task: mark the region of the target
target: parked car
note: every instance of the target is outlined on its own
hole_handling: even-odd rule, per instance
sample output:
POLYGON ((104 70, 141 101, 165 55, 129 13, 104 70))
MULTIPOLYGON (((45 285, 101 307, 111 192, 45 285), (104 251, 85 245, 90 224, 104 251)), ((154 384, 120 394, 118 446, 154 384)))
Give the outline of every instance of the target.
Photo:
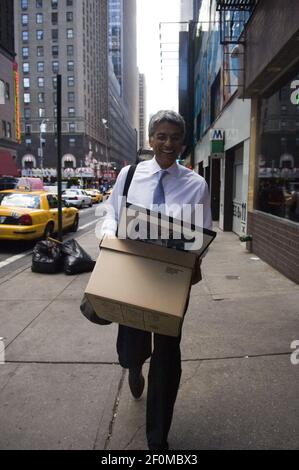
POLYGON ((10 176, 2 176, 4 177, 0 177, 0 190, 13 189, 17 186, 18 180, 17 178, 10 176))
POLYGON ((97 203, 102 202, 103 198, 101 192, 96 189, 86 189, 85 191, 91 198, 93 203, 97 203))
POLYGON ((84 191, 86 190, 78 189, 66 189, 66 190, 62 192, 62 199, 68 207, 69 206, 80 208, 87 206, 91 207, 92 205, 92 200, 90 196, 84 191))
MULTIPOLYGON (((58 229, 58 201, 56 196, 43 190, 37 191, 7 190, 0 192, 0 239, 23 240, 32 240, 44 237, 52 236, 58 229)), ((69 229, 74 232, 78 230, 79 218, 78 209, 70 207, 62 207, 62 223, 63 229, 69 229)))

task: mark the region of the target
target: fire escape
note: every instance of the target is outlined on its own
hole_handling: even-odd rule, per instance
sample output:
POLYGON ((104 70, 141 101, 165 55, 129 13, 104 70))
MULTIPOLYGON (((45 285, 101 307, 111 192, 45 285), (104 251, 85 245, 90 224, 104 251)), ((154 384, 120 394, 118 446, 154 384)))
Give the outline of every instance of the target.
POLYGON ((244 97, 245 77, 245 64, 246 42, 246 31, 245 26, 259 0, 216 0, 217 7, 215 8, 219 11, 220 21, 220 42, 223 46, 223 67, 224 87, 227 87, 228 93, 234 88, 238 88, 240 97, 244 97), (232 81, 233 73, 237 77, 237 81, 232 81))

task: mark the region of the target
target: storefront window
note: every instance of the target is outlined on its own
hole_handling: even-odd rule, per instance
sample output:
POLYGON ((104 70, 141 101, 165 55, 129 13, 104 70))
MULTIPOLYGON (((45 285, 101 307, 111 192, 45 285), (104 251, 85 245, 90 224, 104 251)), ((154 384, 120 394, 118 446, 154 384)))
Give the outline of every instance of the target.
POLYGON ((258 152, 258 177, 256 209, 297 222, 299 222, 299 128, 298 123, 299 87, 299 73, 293 79, 271 96, 261 101, 259 109, 258 152))

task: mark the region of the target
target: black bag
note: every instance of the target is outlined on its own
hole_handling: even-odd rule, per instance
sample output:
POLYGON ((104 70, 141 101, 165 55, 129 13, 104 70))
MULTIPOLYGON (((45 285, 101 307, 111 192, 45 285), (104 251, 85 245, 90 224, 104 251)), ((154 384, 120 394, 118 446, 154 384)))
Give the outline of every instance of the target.
POLYGON ((84 295, 80 305, 80 309, 82 313, 87 319, 93 323, 99 324, 102 325, 107 325, 112 323, 112 322, 101 318, 97 315, 93 308, 91 304, 88 300, 85 294, 84 295))
POLYGON ((37 242, 33 250, 32 259, 32 264, 31 268, 33 272, 51 274, 61 272, 63 267, 63 262, 62 258, 61 247, 54 242, 52 242, 49 240, 44 240, 37 242))
POLYGON ((64 255, 63 264, 64 272, 69 275, 92 271, 95 265, 95 261, 91 258, 79 244, 75 239, 70 239, 62 244, 61 250, 64 255))

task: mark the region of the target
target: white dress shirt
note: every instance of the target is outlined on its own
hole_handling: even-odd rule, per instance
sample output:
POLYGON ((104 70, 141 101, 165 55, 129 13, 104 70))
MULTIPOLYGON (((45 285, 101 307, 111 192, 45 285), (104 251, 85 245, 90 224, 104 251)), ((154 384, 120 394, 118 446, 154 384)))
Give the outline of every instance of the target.
MULTIPOLYGON (((210 206, 210 199, 208 187, 205 179, 193 171, 175 162, 167 170, 168 174, 163 179, 163 184, 165 196, 166 212, 167 216, 167 206, 172 206, 176 208, 176 212, 171 212, 171 216, 175 218, 182 218, 181 208, 185 205, 190 204, 194 209, 196 204, 203 204, 203 228, 212 229, 212 222, 210 206)), ((128 193, 127 199, 129 203, 147 208, 152 210, 153 199, 153 195, 159 179, 159 172, 161 168, 154 157, 153 159, 139 163, 136 168, 128 193)), ((120 171, 112 192, 106 203, 115 210, 110 212, 109 212, 101 226, 100 236, 107 234, 115 234, 119 218, 119 200, 122 196, 127 175, 130 166, 128 165, 120 171), (116 215, 110 216, 112 212, 116 215)))

